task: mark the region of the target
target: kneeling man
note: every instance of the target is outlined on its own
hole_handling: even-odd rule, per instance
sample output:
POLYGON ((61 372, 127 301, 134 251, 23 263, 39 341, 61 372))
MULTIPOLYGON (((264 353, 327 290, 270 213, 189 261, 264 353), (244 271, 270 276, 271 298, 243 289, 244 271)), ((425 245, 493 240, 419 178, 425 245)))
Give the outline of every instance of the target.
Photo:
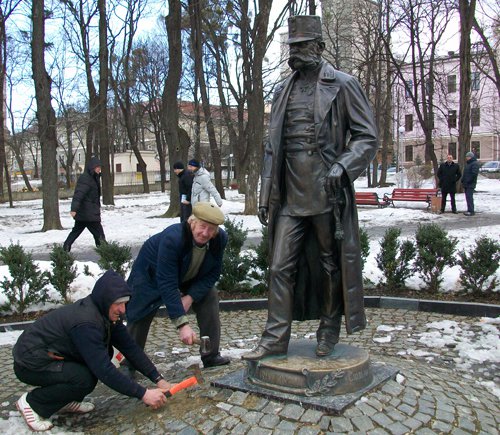
POLYGON ((53 424, 47 419, 56 412, 86 413, 95 409, 91 402, 82 402, 84 398, 94 390, 98 380, 119 393, 140 399, 147 405, 155 409, 161 407, 166 401, 165 392, 171 388, 144 352, 131 338, 122 322, 125 312, 125 306, 132 293, 123 278, 116 272, 108 270, 96 283, 90 295, 70 305, 66 305, 47 314, 32 324, 22 333, 13 349, 14 371, 19 380, 27 384, 37 386, 34 390, 21 396, 16 405, 31 430, 36 431, 44 431, 52 428, 53 424), (113 346, 120 351, 135 368, 157 385, 157 389, 147 389, 118 371, 111 361, 113 346))

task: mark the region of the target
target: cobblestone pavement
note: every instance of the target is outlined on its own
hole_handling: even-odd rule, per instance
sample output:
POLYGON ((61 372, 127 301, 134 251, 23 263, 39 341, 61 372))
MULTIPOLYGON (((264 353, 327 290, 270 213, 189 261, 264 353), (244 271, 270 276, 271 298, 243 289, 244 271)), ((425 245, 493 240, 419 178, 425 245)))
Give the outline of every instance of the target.
MULTIPOLYGON (((154 412, 135 399, 124 397, 100 384, 88 399, 97 404, 95 412, 84 416, 53 416, 57 431, 68 431, 89 434, 296 434, 305 435, 334 433, 371 434, 498 434, 500 426, 499 399, 486 388, 485 383, 499 387, 499 369, 494 363, 464 366, 458 347, 444 346, 430 349, 418 339, 428 330, 427 323, 446 320, 456 321, 469 336, 479 329, 480 319, 392 309, 367 309, 368 327, 362 333, 340 338, 343 342, 361 347, 370 351, 372 361, 387 363, 399 368, 401 374, 369 393, 339 416, 331 415, 312 409, 305 409, 296 404, 286 404, 246 393, 215 388, 208 382, 229 372, 243 368, 244 364, 237 355, 252 347, 264 326, 266 315, 264 311, 221 312, 223 335, 222 353, 234 357, 229 366, 201 370, 207 382, 177 394, 161 409, 154 412), (390 341, 382 338, 391 335, 390 341)), ((191 375, 185 367, 191 362, 199 361, 195 349, 188 352, 174 353, 178 348, 183 349, 170 322, 163 318, 155 318, 146 350, 169 380, 178 381, 191 375)), ((27 388, 15 378, 12 369, 11 346, 0 346, 0 367, 3 376, 0 382, 0 419, 7 419, 20 414, 15 410, 15 401, 27 388)), ((317 321, 295 322, 292 330, 298 338, 313 338, 317 321)))

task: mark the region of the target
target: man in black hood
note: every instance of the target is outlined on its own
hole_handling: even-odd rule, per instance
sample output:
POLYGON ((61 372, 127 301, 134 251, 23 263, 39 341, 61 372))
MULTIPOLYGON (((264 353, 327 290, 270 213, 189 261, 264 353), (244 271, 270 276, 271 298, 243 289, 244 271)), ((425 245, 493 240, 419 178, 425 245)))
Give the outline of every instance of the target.
POLYGON ((156 409, 164 404, 166 400, 165 392, 171 388, 171 384, 165 381, 149 358, 130 336, 122 322, 125 312, 125 304, 130 299, 131 291, 122 276, 109 269, 96 283, 90 295, 70 305, 66 305, 47 314, 32 324, 22 333, 13 349, 14 371, 19 380, 27 384, 37 386, 34 390, 21 396, 16 405, 29 427, 36 432, 50 429, 53 425, 48 419, 53 413, 60 412, 86 413, 94 410, 94 404, 82 400, 93 391, 98 380, 119 393, 140 399, 146 404, 156 409), (121 373, 112 363, 113 347, 119 350, 135 368, 157 385, 158 389, 147 389, 121 373))
POLYGON ((101 210, 100 197, 101 191, 100 187, 101 163, 98 158, 94 157, 89 160, 85 170, 79 178, 76 185, 72 201, 70 214, 74 218, 75 222, 74 226, 63 245, 64 250, 69 252, 73 243, 86 228, 90 231, 94 238, 96 246, 100 245, 101 241, 105 241, 105 237, 101 221, 101 210))

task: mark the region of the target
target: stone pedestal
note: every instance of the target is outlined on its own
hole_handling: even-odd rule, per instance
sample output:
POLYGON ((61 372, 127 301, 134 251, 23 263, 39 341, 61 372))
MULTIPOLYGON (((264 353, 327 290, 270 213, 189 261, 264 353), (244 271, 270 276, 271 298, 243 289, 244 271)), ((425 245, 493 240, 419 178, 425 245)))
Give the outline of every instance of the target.
POLYGON ((332 354, 326 357, 319 357, 315 356, 316 340, 291 340, 287 356, 269 357, 259 361, 248 361, 247 372, 247 381, 261 387, 293 394, 306 396, 327 395, 338 395, 356 392, 368 386, 373 381, 373 376, 368 352, 362 349, 343 344, 337 344, 332 354))
POLYGON ((370 362, 369 354, 364 350, 349 345, 337 344, 331 356, 319 358, 315 354, 316 340, 291 340, 288 355, 279 357, 271 357, 258 361, 247 361, 247 368, 227 374, 221 378, 211 382, 213 386, 252 393, 269 399, 298 404, 303 407, 320 410, 329 414, 340 414, 364 395, 389 379, 394 378, 398 372, 397 368, 381 363, 370 362))

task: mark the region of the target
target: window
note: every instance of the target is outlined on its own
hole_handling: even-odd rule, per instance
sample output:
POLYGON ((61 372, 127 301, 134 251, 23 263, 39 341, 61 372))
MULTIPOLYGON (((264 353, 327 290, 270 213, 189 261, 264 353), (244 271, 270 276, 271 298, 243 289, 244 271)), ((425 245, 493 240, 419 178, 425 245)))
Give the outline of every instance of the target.
POLYGON ((408 114, 406 115, 405 116, 405 131, 408 132, 413 130, 413 116, 412 114, 408 114))
POLYGON ((116 170, 114 171, 118 173, 122 172, 122 165, 121 163, 117 163, 116 166, 116 170))
POLYGON ((457 124, 457 111, 455 110, 449 110, 448 115, 448 128, 456 128, 457 124))
POLYGON ((448 145, 448 154, 452 155, 454 159, 456 159, 457 153, 457 143, 455 142, 450 142, 448 145))
POLYGON ((413 93, 412 89, 413 87, 413 82, 410 78, 410 80, 407 80, 407 83, 405 87, 405 97, 409 98, 410 97, 411 97, 413 93))
POLYGON ((480 124, 480 108, 478 107, 476 108, 471 108, 471 126, 479 126, 480 124))
POLYGON ((448 93, 455 93, 457 90, 457 84, 456 75, 450 75, 447 77, 447 81, 448 93))
POLYGON ((480 72, 472 72, 471 79, 471 90, 472 90, 476 91, 480 89, 480 72))
POLYGON ((80 162, 81 160, 81 153, 78 153, 77 157, 77 161, 80 162))
POLYGON ((412 162, 413 160, 413 147, 412 145, 409 145, 405 146, 405 161, 408 162, 412 162))
POLYGON ((480 159, 480 141, 471 141, 471 150, 475 155, 477 159, 480 159))

